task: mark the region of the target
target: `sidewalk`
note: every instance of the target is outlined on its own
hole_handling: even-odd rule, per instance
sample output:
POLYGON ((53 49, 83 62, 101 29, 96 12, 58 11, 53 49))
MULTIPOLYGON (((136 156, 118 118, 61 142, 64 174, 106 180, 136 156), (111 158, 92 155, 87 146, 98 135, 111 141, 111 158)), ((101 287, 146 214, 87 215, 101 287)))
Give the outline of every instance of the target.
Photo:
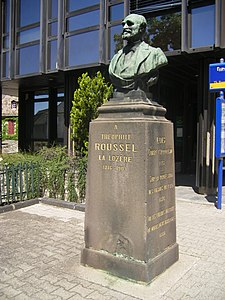
POLYGON ((189 189, 186 195, 185 188, 176 187, 177 193, 177 238, 180 249, 180 260, 157 278, 148 286, 128 281, 111 276, 104 272, 81 266, 80 262, 80 252, 84 245, 83 240, 83 230, 84 212, 60 208, 43 204, 38 204, 7 213, 0 214, 0 299, 32 300, 57 299, 129 300, 136 299, 163 300, 193 299, 202 300, 225 300, 225 209, 217 210, 213 204, 206 201, 203 195, 197 203, 192 199, 179 199, 179 195, 197 196, 189 189))

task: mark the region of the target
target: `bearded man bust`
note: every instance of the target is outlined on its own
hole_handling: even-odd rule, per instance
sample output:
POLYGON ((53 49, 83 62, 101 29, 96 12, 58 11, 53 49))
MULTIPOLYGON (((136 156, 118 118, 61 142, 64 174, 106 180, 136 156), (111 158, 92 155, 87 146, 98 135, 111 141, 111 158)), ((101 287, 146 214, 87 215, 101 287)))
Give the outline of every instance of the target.
POLYGON ((110 79, 116 88, 116 91, 126 93, 133 90, 141 90, 148 93, 150 87, 156 83, 158 78, 158 69, 167 64, 167 58, 161 49, 153 47, 144 42, 143 40, 146 30, 147 22, 144 16, 135 14, 130 14, 123 20, 122 25, 123 27, 122 38, 127 41, 127 45, 116 54, 112 58, 109 68, 110 79))

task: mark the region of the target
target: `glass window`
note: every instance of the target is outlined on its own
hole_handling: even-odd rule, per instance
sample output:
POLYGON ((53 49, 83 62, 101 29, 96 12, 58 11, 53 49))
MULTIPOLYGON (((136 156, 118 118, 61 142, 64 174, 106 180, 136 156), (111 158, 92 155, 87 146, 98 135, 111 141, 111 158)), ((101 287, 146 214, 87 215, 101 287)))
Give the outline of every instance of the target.
POLYGON ((19 75, 23 75, 26 74, 39 72, 39 66, 40 62, 39 55, 40 49, 39 45, 36 45, 32 46, 26 47, 19 49, 18 50, 18 55, 19 69, 18 71, 19 75))
POLYGON ((57 40, 53 40, 48 43, 48 52, 50 56, 48 60, 48 69, 56 69, 57 55, 57 40))
POLYGON ((99 23, 99 10, 95 10, 87 13, 68 18, 68 31, 78 30, 79 29, 96 25, 100 24, 99 23))
POLYGON ((35 92, 34 99, 36 100, 40 99, 38 100, 43 99, 48 99, 49 97, 48 92, 46 91, 37 91, 39 92, 35 92))
POLYGON ((9 47, 9 36, 7 36, 3 38, 3 47, 4 49, 8 49, 9 47))
POLYGON ((90 6, 97 4, 99 4, 99 0, 78 0, 80 1, 76 0, 68 0, 68 10, 69 12, 80 9, 90 6))
POLYGON ((19 34, 18 32, 18 44, 21 44, 31 42, 37 40, 41 39, 40 38, 40 28, 38 27, 36 27, 31 29, 23 31, 22 30, 19 34))
POLYGON ((49 36, 56 36, 58 31, 58 22, 54 22, 50 24, 49 25, 49 36))
POLYGON ((213 45, 215 40, 215 5, 210 5, 208 6, 201 7, 193 9, 192 10, 192 32, 191 47, 193 48, 197 47, 213 45))
POLYGON ((48 129, 49 109, 49 105, 48 101, 43 101, 45 102, 36 102, 35 101, 34 106, 33 133, 33 138, 36 139, 40 140, 43 139, 48 139, 48 129))
POLYGON ((33 23, 40 22, 40 0, 20 0, 20 21, 19 25, 20 27, 28 25, 33 23))
POLYGON ((86 64, 95 63, 99 61, 99 32, 97 29, 96 31, 92 31, 72 36, 68 38, 67 37, 68 57, 68 65, 71 66, 81 65, 86 64))
POLYGON ((58 16, 58 0, 50 0, 50 4, 49 17, 50 19, 57 18, 58 16))
POLYGON ((57 104, 57 139, 63 139, 64 135, 64 102, 58 101, 57 104))
POLYGON ((164 51, 170 51, 177 50, 181 49, 181 13, 179 12, 177 13, 169 14, 160 16, 147 18, 148 25, 147 30, 146 42, 148 42, 151 46, 155 47, 159 47, 164 51))
POLYGON ((114 5, 110 7, 110 21, 114 21, 119 20, 124 18, 124 4, 122 3, 120 4, 114 5))
POLYGON ((111 35, 110 42, 110 58, 112 58, 114 54, 118 52, 123 46, 122 31, 122 27, 121 25, 117 25, 110 28, 110 37, 111 35))
POLYGON ((3 64, 2 68, 3 67, 2 71, 3 71, 2 75, 4 78, 8 78, 9 76, 9 52, 6 52, 2 54, 3 56, 3 64))
POLYGON ((6 0, 4 3, 4 15, 3 30, 4 33, 8 33, 9 31, 10 15, 10 0, 6 0))

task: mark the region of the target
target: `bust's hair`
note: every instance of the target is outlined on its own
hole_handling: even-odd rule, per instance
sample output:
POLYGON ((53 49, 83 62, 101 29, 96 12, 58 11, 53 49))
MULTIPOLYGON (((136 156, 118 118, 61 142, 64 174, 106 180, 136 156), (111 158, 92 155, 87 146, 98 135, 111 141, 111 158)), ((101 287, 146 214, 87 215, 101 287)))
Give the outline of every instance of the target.
POLYGON ((143 15, 135 14, 130 14, 126 17, 130 17, 136 19, 134 20, 140 24, 140 29, 141 27, 143 34, 145 31, 147 26, 147 22, 145 17, 143 15))

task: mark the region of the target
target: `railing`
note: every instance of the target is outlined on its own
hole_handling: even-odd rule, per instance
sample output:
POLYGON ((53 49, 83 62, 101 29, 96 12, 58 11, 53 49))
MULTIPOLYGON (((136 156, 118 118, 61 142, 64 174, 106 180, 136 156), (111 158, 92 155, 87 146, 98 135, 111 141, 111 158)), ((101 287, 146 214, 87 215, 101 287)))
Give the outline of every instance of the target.
POLYGON ((31 199, 36 197, 40 197, 40 173, 38 164, 36 164, 32 163, 20 163, 17 165, 8 165, 0 166, 0 204, 7 204, 12 203, 18 201, 22 201, 27 199, 31 199))

